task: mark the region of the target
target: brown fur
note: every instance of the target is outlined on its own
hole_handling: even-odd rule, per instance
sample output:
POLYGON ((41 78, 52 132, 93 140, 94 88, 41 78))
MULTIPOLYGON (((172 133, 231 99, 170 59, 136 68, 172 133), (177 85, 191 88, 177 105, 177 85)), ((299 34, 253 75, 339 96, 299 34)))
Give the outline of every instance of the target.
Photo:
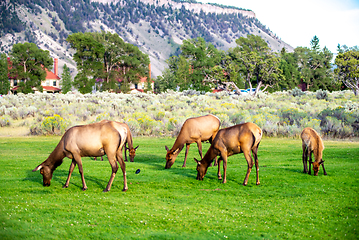
POLYGON ((198 150, 201 157, 203 157, 202 150, 202 142, 209 140, 211 143, 218 131, 220 126, 220 120, 215 116, 210 114, 210 115, 201 116, 187 119, 184 123, 176 140, 172 148, 170 150, 166 145, 165 148, 167 150, 166 159, 166 164, 165 168, 168 169, 174 164, 176 158, 183 148, 186 143, 186 149, 184 162, 182 167, 185 167, 190 144, 197 143, 198 150))
MULTIPOLYGON (((132 134, 129 127, 126 123, 122 123, 116 122, 118 123, 125 127, 126 127, 127 131, 127 139, 124 146, 125 146, 125 150, 124 152, 125 158, 125 162, 127 162, 127 150, 129 150, 129 155, 131 163, 132 162, 134 162, 134 159, 136 155, 136 151, 139 146, 133 148, 133 143, 132 134), (128 147, 126 147, 126 142, 128 145, 128 147)), ((103 157, 101 155, 101 161, 103 161, 103 157)), ((95 158, 94 156, 94 160, 97 160, 96 156, 95 158)))
POLYGON ((321 164, 324 172, 324 175, 328 175, 327 174, 324 167, 324 162, 322 158, 322 154, 324 149, 324 145, 322 140, 318 133, 313 129, 309 127, 307 127, 302 131, 301 135, 302 143, 302 147, 303 153, 302 158, 304 170, 302 171, 305 173, 311 174, 311 168, 310 166, 312 163, 313 167, 314 175, 318 177, 318 172, 321 164), (312 152, 314 155, 315 160, 313 163, 312 160, 312 152), (309 171, 308 168, 307 161, 309 155, 309 171))
POLYGON ((40 172, 43 176, 43 186, 50 186, 53 173, 56 168, 62 164, 64 156, 72 159, 67 180, 63 187, 68 188, 72 172, 77 164, 80 172, 83 186, 83 191, 87 189, 84 177, 81 157, 99 157, 107 154, 112 169, 112 173, 108 184, 104 192, 110 191, 111 186, 119 166, 116 161, 118 161, 122 169, 124 180, 124 186, 123 191, 128 190, 126 177, 125 164, 122 155, 122 149, 127 137, 127 129, 122 125, 116 122, 105 120, 100 122, 86 125, 74 126, 67 130, 54 150, 47 159, 33 170, 34 171, 40 170, 40 172))
POLYGON ((262 131, 256 124, 248 122, 250 123, 245 123, 219 130, 210 147, 204 157, 201 161, 195 160, 197 163, 197 180, 203 180, 204 177, 210 164, 217 155, 221 156, 218 161, 218 179, 222 179, 220 172, 220 161, 224 160, 223 161, 223 167, 224 171, 223 176, 223 183, 227 183, 226 182, 227 157, 240 153, 243 153, 248 164, 247 173, 243 183, 243 185, 247 185, 249 176, 252 168, 254 164, 250 152, 252 151, 255 160, 256 172, 256 184, 259 185, 259 174, 258 159, 257 155, 258 147, 262 137, 262 131))

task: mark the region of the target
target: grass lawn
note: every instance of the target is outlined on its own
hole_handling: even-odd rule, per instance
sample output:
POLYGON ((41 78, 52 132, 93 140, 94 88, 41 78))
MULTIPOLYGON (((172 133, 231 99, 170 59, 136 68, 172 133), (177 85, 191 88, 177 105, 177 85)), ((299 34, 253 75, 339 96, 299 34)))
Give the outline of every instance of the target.
MULTIPOLYGON (((255 186, 255 169, 253 169, 247 186, 242 186, 247 167, 243 154, 230 157, 227 170, 227 184, 222 184, 217 178, 217 168, 210 168, 203 181, 196 181, 196 164, 192 159, 199 156, 195 145, 191 145, 186 169, 182 167, 185 150, 182 151, 171 169, 165 169, 165 145, 171 147, 175 139, 171 138, 134 138, 135 145, 140 145, 134 162, 126 163, 129 191, 122 193, 123 183, 122 173, 119 169, 110 192, 103 193, 111 174, 111 167, 107 161, 94 161, 90 158, 83 158, 84 173, 88 191, 81 191, 82 185, 77 166, 72 176, 69 188, 61 188, 66 180, 71 160, 66 158, 61 166, 55 171, 50 187, 42 187, 42 177, 39 172, 31 172, 35 167, 45 160, 58 143, 61 137, 16 137, 10 138, 0 137, 0 239, 227 239, 309 239, 358 239, 359 221, 358 199, 359 195, 359 142, 341 141, 325 141, 324 158, 328 175, 324 177, 322 167, 318 177, 302 173, 303 168, 301 158, 301 140, 295 139, 263 138, 259 148, 260 186, 255 186), (138 174, 134 174, 137 169, 142 171, 138 174)), ((204 144, 204 153, 210 145, 204 144)))

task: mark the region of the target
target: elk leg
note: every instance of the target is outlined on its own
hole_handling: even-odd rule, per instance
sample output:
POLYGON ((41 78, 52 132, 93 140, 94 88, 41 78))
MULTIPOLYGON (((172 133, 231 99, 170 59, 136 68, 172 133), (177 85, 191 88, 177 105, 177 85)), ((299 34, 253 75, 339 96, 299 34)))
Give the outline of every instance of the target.
MULTIPOLYGON (((82 190, 84 191, 88 189, 87 188, 85 181, 83 172, 83 168, 81 158, 79 155, 77 163, 79 170, 79 172, 81 176, 83 186, 82 190)), ((77 159, 76 157, 75 159, 77 159)))
POLYGON ((219 180, 222 180, 222 177, 220 171, 220 163, 222 160, 221 156, 218 160, 218 174, 217 175, 219 180))
POLYGON ((250 151, 243 151, 246 161, 247 159, 247 164, 248 166, 246 176, 244 180, 243 185, 246 186, 248 182, 249 176, 251 172, 251 170, 253 166, 253 161, 251 156, 250 151))
POLYGON ((258 147, 257 147, 253 149, 252 152, 254 157, 256 170, 256 185, 260 185, 259 176, 259 170, 258 157, 257 155, 258 147))
POLYGON ((216 155, 215 160, 214 166, 217 166, 218 164, 217 157, 216 155))
POLYGON ((72 160, 69 170, 69 172, 68 177, 64 186, 62 187, 64 188, 68 188, 71 176, 72 173, 76 165, 76 164, 75 160, 72 160))
POLYGON ((186 162, 188 153, 190 146, 191 145, 186 143, 186 147, 185 156, 184 162, 182 167, 186 167, 186 162))
POLYGON ((115 158, 115 155, 114 157, 111 153, 111 155, 108 155, 109 162, 111 166, 112 170, 112 172, 110 178, 110 179, 107 186, 104 190, 103 192, 107 192, 110 191, 111 187, 112 184, 118 169, 119 168, 115 158))
POLYGON ((307 150, 306 146, 303 145, 302 147, 303 151, 302 157, 303 165, 303 171, 304 173, 308 173, 307 161, 308 157, 307 154, 307 150))
POLYGON ((324 172, 324 175, 327 175, 327 173, 324 167, 324 163, 322 163, 322 167, 324 172))
POLYGON ((125 162, 129 161, 127 159, 127 151, 126 142, 124 148, 125 148, 124 152, 125 158, 125 162))
POLYGON ((124 181, 124 187, 122 191, 127 191, 128 189, 127 183, 126 172, 125 167, 125 163, 122 156, 122 151, 118 151, 117 157, 117 161, 119 162, 123 175, 124 181))
POLYGON ((308 174, 311 175, 311 172, 312 162, 313 164, 312 159, 312 153, 313 152, 309 151, 309 148, 307 153, 309 156, 309 165, 308 174))
POLYGON ((223 175, 223 183, 226 183, 226 178, 227 162, 227 152, 225 153, 221 153, 221 157, 223 160, 223 172, 224 170, 223 175))

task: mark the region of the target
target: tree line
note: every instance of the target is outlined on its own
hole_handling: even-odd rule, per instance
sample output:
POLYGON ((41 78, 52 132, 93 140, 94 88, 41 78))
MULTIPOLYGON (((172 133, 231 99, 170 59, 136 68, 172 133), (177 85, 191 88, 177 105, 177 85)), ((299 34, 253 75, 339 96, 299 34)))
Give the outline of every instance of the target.
POLYGON ((253 35, 247 35, 236 40, 237 46, 228 50, 227 52, 216 49, 212 44, 207 42, 202 38, 184 40, 181 49, 179 56, 173 56, 167 60, 168 66, 155 82, 155 91, 161 92, 167 89, 180 90, 194 89, 198 91, 208 91, 213 88, 232 89, 240 93, 240 89, 253 89, 253 95, 265 90, 272 91, 287 90, 299 87, 303 90, 315 91, 320 89, 331 91, 351 88, 357 96, 359 92, 359 50, 357 46, 350 48, 338 45, 338 54, 335 60, 335 67, 332 63, 333 55, 326 47, 320 49, 319 40, 315 35, 311 41, 311 47, 298 47, 292 52, 288 52, 283 48, 279 54, 272 52, 268 45, 261 37, 253 35))
MULTIPOLYGON (((181 90, 193 89, 199 91, 211 91, 216 88, 240 93, 240 89, 254 89, 251 95, 255 95, 260 91, 270 91, 287 90, 299 87, 305 90, 315 91, 320 89, 331 91, 347 88, 352 89, 356 96, 359 92, 359 47, 338 46, 338 54, 335 59, 335 67, 332 63, 333 54, 325 47, 321 50, 318 39, 315 35, 311 41, 311 47, 298 47, 292 52, 286 52, 284 47, 280 53, 272 52, 268 45, 261 37, 253 35, 236 39, 237 46, 230 49, 226 52, 218 49, 200 37, 183 41, 179 55, 170 57, 167 61, 168 66, 155 81, 155 92, 159 93, 168 89, 181 90)), ((77 64, 78 73, 72 81, 68 67, 64 67, 62 87, 64 94, 73 87, 83 93, 88 93, 94 90, 103 91, 129 91, 129 84, 138 82, 141 77, 148 76, 149 57, 132 44, 126 43, 117 35, 108 32, 94 33, 72 33, 67 39, 71 47, 76 50, 74 60, 77 64)), ((2 53, 0 61, 0 88, 1 94, 5 94, 9 91, 8 76, 20 80, 17 92, 30 93, 35 88, 42 91, 41 82, 45 80, 46 75, 45 68, 52 68, 53 62, 48 51, 41 50, 34 43, 14 44, 10 56, 11 67, 8 68, 7 56, 2 53)))

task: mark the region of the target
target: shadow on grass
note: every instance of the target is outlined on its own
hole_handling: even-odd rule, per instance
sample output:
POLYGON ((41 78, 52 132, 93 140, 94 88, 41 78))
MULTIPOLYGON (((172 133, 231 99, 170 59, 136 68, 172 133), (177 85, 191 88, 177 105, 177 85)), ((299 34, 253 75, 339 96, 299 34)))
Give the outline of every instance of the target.
MULTIPOLYGON (((91 182, 92 182, 99 186, 99 188, 105 189, 105 186, 106 188, 108 182, 107 182, 110 177, 110 173, 109 171, 108 178, 100 179, 96 177, 94 177, 89 174, 85 174, 85 179, 86 183, 91 182)), ((52 183, 56 182, 62 185, 64 185, 66 181, 68 175, 68 171, 59 169, 60 170, 55 170, 51 182, 52 183)), ((43 185, 43 179, 42 175, 38 172, 33 172, 30 170, 26 172, 27 176, 22 180, 25 181, 30 181, 38 184, 43 185)), ((70 184, 69 182, 69 187, 74 186, 78 188, 82 189, 82 184, 81 177, 79 173, 75 173, 75 169, 72 174, 70 184), (76 178, 75 180, 73 179, 76 178), (79 181, 76 180, 78 179, 79 181)), ((122 176, 122 171, 121 174, 122 176)))
MULTIPOLYGON (((165 169, 166 160, 165 159, 164 154, 163 158, 159 158, 157 155, 149 154, 144 154, 140 156, 142 157, 137 159, 135 159, 135 162, 148 165, 149 166, 155 171, 166 176, 170 175, 171 174, 182 176, 191 179, 196 179, 197 175, 196 167, 192 165, 188 166, 189 161, 193 161, 193 159, 188 158, 187 161, 187 165, 186 167, 182 167, 183 162, 185 158, 177 158, 173 166, 169 169, 165 169)), ((218 167, 216 166, 212 166, 207 170, 212 172, 215 171, 215 174, 207 174, 206 177, 207 178, 215 180, 218 180, 217 173, 218 167)), ((222 172, 223 171, 223 167, 221 167, 222 172)))

